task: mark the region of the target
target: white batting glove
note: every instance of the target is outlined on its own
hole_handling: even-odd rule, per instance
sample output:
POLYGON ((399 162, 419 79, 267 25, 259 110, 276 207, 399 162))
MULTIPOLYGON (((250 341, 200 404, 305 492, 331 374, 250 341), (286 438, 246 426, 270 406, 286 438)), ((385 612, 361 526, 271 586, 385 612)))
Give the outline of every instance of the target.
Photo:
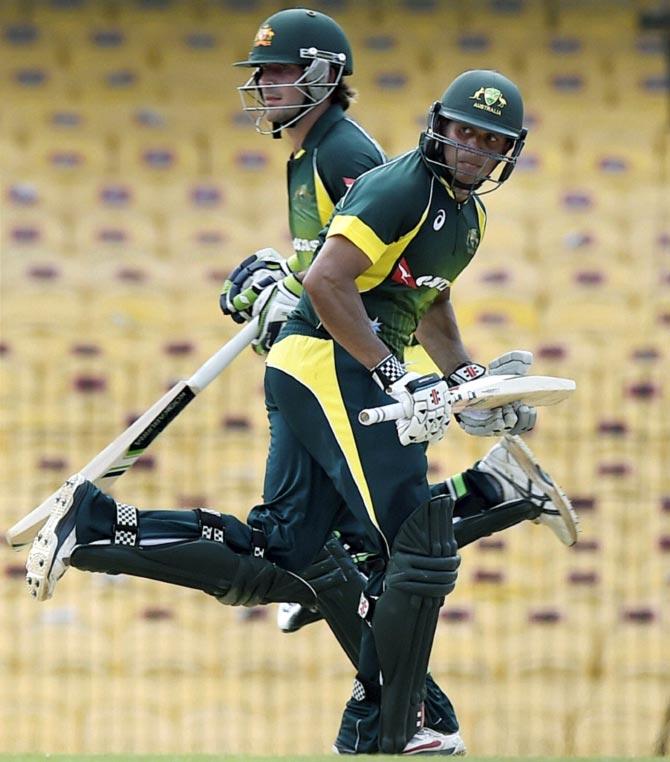
POLYGON ((269 286, 281 280, 293 272, 288 260, 272 248, 268 247, 260 250, 245 259, 235 268, 224 282, 220 296, 219 303, 224 314, 231 316, 235 322, 242 323, 251 319, 254 304, 264 290, 269 286))
POLYGON ((489 363, 488 370, 490 374, 525 375, 527 374, 533 361, 533 356, 532 352, 523 350, 513 350, 500 355, 489 363))
POLYGON ((441 440, 449 423, 451 414, 451 404, 448 396, 449 390, 445 379, 433 374, 421 376, 412 372, 407 372, 402 364, 394 355, 390 354, 370 371, 376 383, 388 394, 403 405, 405 416, 395 421, 397 433, 402 446, 424 442, 431 443, 441 440))
POLYGON ((258 336, 252 341, 252 346, 255 352, 261 355, 268 353, 289 313, 296 307, 302 292, 302 286, 293 274, 277 282, 269 282, 258 295, 252 306, 252 316, 259 315, 258 336))
MULTIPOLYGON (((467 433, 474 436, 500 436, 504 434, 519 434, 530 430, 534 427, 537 415, 535 408, 519 402, 516 402, 486 410, 465 410, 455 416, 460 426, 467 433)), ((513 350, 493 359, 487 368, 476 363, 464 363, 448 376, 449 387, 489 374, 498 375, 526 375, 532 363, 533 357, 531 351, 513 350)))
MULTIPOLYGON (((489 373, 493 375, 503 374, 518 375, 527 375, 533 361, 533 352, 522 350, 513 350, 499 356, 489 363, 489 373)), ((512 408, 512 414, 516 417, 516 421, 511 427, 506 426, 505 433, 516 435, 532 430, 537 420, 537 411, 535 407, 519 402, 514 402, 507 406, 512 408)), ((510 423, 512 417, 510 414, 510 423)))

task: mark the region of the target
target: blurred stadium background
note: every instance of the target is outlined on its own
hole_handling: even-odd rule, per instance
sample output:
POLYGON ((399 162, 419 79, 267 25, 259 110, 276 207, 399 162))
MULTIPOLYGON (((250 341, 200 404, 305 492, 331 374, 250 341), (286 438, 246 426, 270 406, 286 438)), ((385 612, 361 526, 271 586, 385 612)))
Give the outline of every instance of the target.
MULTIPOLYGON (((519 82, 527 100, 529 140, 519 167, 506 188, 487 198, 490 224, 477 261, 453 293, 467 343, 480 361, 514 347, 534 350, 537 372, 574 377, 579 387, 574 400, 543 412, 528 442, 570 494, 582 517, 583 532, 576 548, 566 550, 542 527, 521 526, 464 550, 460 584, 443 609, 431 666, 459 709, 463 735, 473 755, 670 755, 670 249, 670 91, 663 33, 652 28, 660 3, 640 0, 321 0, 310 5, 336 17, 353 41, 359 102, 352 111, 393 156, 415 145, 428 107, 455 75, 468 68, 495 67, 519 82)), ((235 330, 217 309, 219 284, 238 260, 264 245, 288 252, 284 171, 288 144, 258 136, 240 110, 235 87, 246 77, 230 65, 245 56, 260 21, 286 4, 258 0, 5 0, 0 3, 1 338, 0 343, 0 524, 4 530, 92 457, 180 376, 188 375, 235 330)), ((274 609, 228 610, 202 594, 138 580, 71 573, 52 602, 36 606, 25 593, 22 556, 0 546, 0 752, 314 753, 328 750, 350 689, 351 669, 322 624, 291 636, 276 631, 274 609)), ((203 394, 116 486, 115 494, 141 506, 209 506, 242 516, 259 499, 266 443, 261 362, 249 351, 203 394)), ((454 432, 430 453, 435 479, 468 465, 490 445, 454 432)))

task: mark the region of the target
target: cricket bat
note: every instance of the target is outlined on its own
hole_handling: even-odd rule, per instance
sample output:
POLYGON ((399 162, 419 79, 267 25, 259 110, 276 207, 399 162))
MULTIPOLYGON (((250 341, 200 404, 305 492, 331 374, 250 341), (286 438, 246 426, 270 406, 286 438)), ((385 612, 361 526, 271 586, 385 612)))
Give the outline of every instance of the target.
MULTIPOLYGON (((545 406, 559 403, 575 391, 576 385, 574 381, 566 378, 547 376, 534 376, 504 375, 488 375, 462 384, 451 389, 449 396, 453 412, 457 413, 466 408, 488 409, 515 402, 521 402, 535 406, 545 406)), ((405 415, 402 403, 394 403, 388 405, 362 410, 359 414, 359 422, 366 426, 386 421, 397 420, 405 415)))
MULTIPOLYGON (((133 465, 155 439, 186 407, 202 390, 208 386, 257 335, 258 319, 254 318, 212 356, 188 379, 179 381, 172 387, 139 418, 81 469, 80 474, 100 488, 106 490, 133 465)), ((6 533, 7 545, 17 550, 30 543, 47 520, 59 491, 56 491, 35 509, 12 526, 6 533)))

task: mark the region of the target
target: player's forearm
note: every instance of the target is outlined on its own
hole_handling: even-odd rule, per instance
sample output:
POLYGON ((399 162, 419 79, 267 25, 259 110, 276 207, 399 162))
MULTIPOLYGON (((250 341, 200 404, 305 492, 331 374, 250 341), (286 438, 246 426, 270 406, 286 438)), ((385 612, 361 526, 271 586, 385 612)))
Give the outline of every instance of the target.
POLYGON ((323 274, 314 278, 314 272, 311 268, 303 282, 304 287, 309 295, 322 323, 330 335, 350 354, 367 368, 373 368, 389 354, 389 348, 375 335, 354 281, 337 275, 323 274))
POLYGON ((459 365, 470 360, 468 353, 463 343, 452 304, 447 298, 434 304, 426 313, 422 319, 416 331, 416 335, 422 345, 431 358, 443 373, 447 376, 459 365))

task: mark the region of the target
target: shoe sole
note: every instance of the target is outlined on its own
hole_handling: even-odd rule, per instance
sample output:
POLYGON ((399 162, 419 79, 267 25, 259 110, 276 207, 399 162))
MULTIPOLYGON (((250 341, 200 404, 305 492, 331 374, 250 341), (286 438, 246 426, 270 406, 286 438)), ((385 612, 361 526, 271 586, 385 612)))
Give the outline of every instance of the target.
POLYGON ((541 467, 527 445, 518 435, 506 435, 503 440, 503 446, 514 458, 526 475, 536 487, 545 493, 556 507, 570 535, 570 541, 569 545, 573 545, 577 542, 579 529, 579 520, 567 496, 541 467))
MULTIPOLYGON (((60 544, 57 532, 60 522, 67 516, 73 505, 74 492, 86 480, 78 474, 65 482, 54 499, 54 506, 47 521, 39 532, 32 545, 26 564, 26 582, 32 597, 38 601, 44 601, 52 597, 57 582, 66 569, 53 579, 52 572, 59 550, 72 550, 67 547, 68 541, 60 544)), ((75 536, 72 532, 72 539, 68 544, 75 545, 75 536)))
MULTIPOLYGON (((467 756, 467 751, 464 745, 461 747, 456 747, 452 750, 448 749, 436 750, 423 750, 408 752, 401 752, 399 756, 467 756)), ((336 746, 332 746, 331 751, 336 755, 347 755, 349 756, 356 755, 356 752, 352 752, 340 751, 336 746)))

